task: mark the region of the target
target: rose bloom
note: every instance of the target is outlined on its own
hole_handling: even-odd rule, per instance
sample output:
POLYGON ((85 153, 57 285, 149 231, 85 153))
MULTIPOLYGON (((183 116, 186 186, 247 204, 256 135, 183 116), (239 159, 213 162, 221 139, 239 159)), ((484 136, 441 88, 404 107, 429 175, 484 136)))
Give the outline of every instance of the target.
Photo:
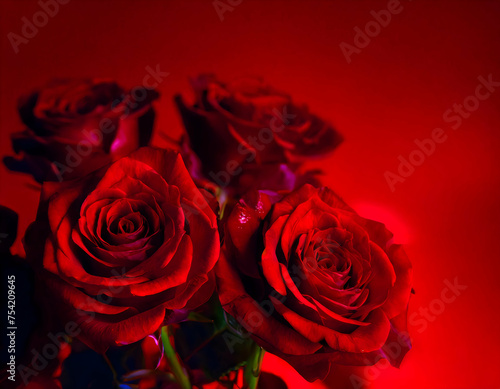
POLYGON ((328 373, 331 364, 356 365, 373 364, 383 357, 398 367, 410 346, 406 330, 407 308, 411 291, 412 273, 411 265, 401 246, 392 243, 392 234, 380 223, 362 218, 332 191, 326 188, 317 189, 310 185, 306 185, 282 198, 275 194, 258 192, 241 200, 233 209, 227 220, 221 257, 216 267, 219 295, 223 308, 239 322, 262 347, 287 361, 307 380, 323 379, 328 373))
POLYGON ((150 148, 143 148, 81 179, 60 183, 44 182, 37 218, 28 231, 25 240, 26 250, 48 292, 57 313, 65 323, 72 324, 70 330, 95 351, 105 351, 109 346, 127 344, 140 340, 163 325, 172 322, 209 299, 215 286, 212 270, 218 258, 220 245, 216 214, 213 209, 213 199, 196 187, 177 152, 150 148))
POLYGON ((159 96, 156 91, 142 88, 140 93, 126 91, 113 81, 94 79, 58 79, 50 82, 44 87, 20 99, 18 109, 21 120, 26 126, 25 130, 12 134, 12 146, 18 157, 5 157, 4 162, 10 170, 30 173, 38 182, 78 178, 149 143, 152 133, 155 113, 150 103, 159 96))
POLYGON ((192 80, 192 85, 195 95, 195 101, 191 104, 186 103, 180 96, 176 96, 175 100, 188 135, 188 145, 200 160, 203 173, 220 186, 234 185, 234 178, 239 176, 248 165, 253 171, 258 167, 266 171, 269 165, 302 161, 303 159, 325 154, 338 146, 342 140, 340 134, 329 124, 308 111, 307 107, 294 103, 289 95, 279 91, 255 78, 245 78, 226 84, 217 81, 214 76, 202 75, 192 80))

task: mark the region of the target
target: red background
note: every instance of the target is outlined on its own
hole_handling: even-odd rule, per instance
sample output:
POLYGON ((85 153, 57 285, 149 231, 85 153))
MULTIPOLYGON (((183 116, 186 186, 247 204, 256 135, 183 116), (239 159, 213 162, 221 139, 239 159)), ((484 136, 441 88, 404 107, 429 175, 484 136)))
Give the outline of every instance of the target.
MULTIPOLYGON (((16 110, 17 97, 53 77, 79 76, 110 77, 129 87, 141 84, 148 65, 171 73, 158 88, 163 96, 157 105, 156 145, 167 145, 158 134, 164 132, 177 137, 182 129, 171 100, 174 93, 188 91, 187 77, 203 72, 213 72, 227 80, 243 75, 262 75, 266 80, 309 105, 312 110, 331 121, 345 135, 345 141, 333 155, 315 164, 328 170, 324 181, 364 215, 384 221, 395 233, 396 241, 407 244, 407 251, 414 265, 414 291, 409 314, 428 308, 432 301, 439 298, 447 280, 455 279, 469 287, 419 334, 419 326, 409 326, 414 346, 399 369, 380 369, 372 388, 500 388, 499 349, 500 252, 499 247, 500 86, 455 132, 443 120, 442 113, 475 92, 478 76, 492 74, 493 79, 500 82, 500 1, 401 1, 403 12, 392 16, 391 22, 348 64, 338 45, 342 42, 353 44, 355 29, 374 19, 370 12, 387 8, 387 1, 243 1, 220 20, 211 1, 93 1, 73 0, 61 6, 58 14, 15 54, 6 36, 10 32, 21 33, 23 15, 30 19, 41 7, 34 1, 1 1, 1 52, 0 154, 10 154, 9 133, 22 129, 16 110), (399 154, 406 158, 416 147, 413 140, 428 138, 435 127, 444 128, 449 137, 392 193, 384 177, 385 171, 397 172, 399 154)), ((8 173, 2 165, 0 169, 0 203, 19 211, 21 233, 35 215, 38 193, 27 176, 8 173)), ((339 367, 334 373, 346 381, 337 388, 348 387, 350 370, 339 367)), ((290 374, 288 381, 305 388, 290 374)), ((18 239, 16 251, 22 250, 18 239)))

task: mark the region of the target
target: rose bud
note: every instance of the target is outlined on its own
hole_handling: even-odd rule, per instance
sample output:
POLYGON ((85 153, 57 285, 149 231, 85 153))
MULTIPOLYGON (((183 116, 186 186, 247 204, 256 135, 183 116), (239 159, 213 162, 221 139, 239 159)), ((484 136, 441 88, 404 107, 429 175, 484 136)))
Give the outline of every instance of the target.
POLYGON ((281 199, 268 193, 259 192, 240 201, 233 209, 225 226, 224 243, 216 269, 219 297, 225 311, 234 317, 259 345, 288 362, 307 380, 323 379, 328 374, 331 364, 354 365, 370 365, 385 357, 393 365, 398 366, 411 346, 406 330, 406 319, 412 281, 411 264, 401 246, 392 243, 392 235, 383 224, 362 218, 332 191, 326 188, 317 189, 310 185, 305 185, 281 199))
POLYGON ((37 219, 30 227, 25 238, 26 252, 52 299, 56 314, 66 323, 74 323, 73 331, 82 342, 101 353, 110 346, 124 345, 141 340, 165 324, 178 320, 210 298, 215 286, 212 270, 219 256, 220 245, 216 214, 202 192, 195 185, 177 152, 150 148, 143 148, 80 179, 61 183, 47 182, 43 184, 37 219))
POLYGON ((80 177, 149 143, 152 133, 155 113, 150 103, 159 96, 156 91, 143 88, 141 94, 127 92, 113 81, 93 79, 63 79, 50 81, 46 86, 20 99, 18 109, 21 120, 26 125, 26 129, 11 135, 13 149, 18 157, 4 157, 4 162, 8 169, 30 174, 39 182, 48 181, 59 181, 80 177))

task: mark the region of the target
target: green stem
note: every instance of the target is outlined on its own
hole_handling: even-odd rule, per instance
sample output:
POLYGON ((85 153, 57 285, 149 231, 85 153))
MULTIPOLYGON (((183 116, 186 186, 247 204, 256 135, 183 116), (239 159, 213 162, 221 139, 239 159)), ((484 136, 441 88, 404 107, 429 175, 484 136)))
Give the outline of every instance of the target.
POLYGON ((118 378, 116 370, 115 371, 114 367, 109 358, 104 352, 102 355, 104 359, 109 367, 112 373, 113 377, 113 381, 116 386, 118 386, 119 382, 118 383, 118 378))
POLYGON ((264 350, 256 344, 254 344, 253 347, 254 348, 244 370, 244 374, 245 388, 252 389, 256 389, 258 382, 261 370, 262 362, 264 354, 264 350))
POLYGON ((170 341, 168 325, 161 328, 161 337, 165 356, 167 357, 170 367, 178 383, 182 389, 190 389, 192 388, 188 377, 185 373, 182 367, 175 351, 170 341))

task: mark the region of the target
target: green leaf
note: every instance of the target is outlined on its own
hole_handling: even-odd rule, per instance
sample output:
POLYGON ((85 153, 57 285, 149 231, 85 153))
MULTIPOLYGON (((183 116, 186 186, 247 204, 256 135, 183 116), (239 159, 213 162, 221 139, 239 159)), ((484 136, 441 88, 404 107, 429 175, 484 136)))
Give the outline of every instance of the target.
POLYGON ((253 351, 251 355, 246 364, 244 372, 245 387, 249 389, 256 389, 261 371, 263 357, 264 355, 264 350, 254 342, 253 347, 253 351))
POLYGON ((187 321, 199 322, 208 323, 212 323, 215 321, 199 313, 193 311, 188 314, 187 321))
POLYGON ((164 326, 161 330, 161 337, 165 356, 169 363, 170 368, 176 379, 178 383, 182 389, 191 389, 191 385, 190 381, 188 377, 185 373, 183 369, 175 351, 170 341, 169 326, 164 326))
POLYGON ((210 320, 196 321, 185 321, 176 325, 174 334, 176 349, 185 366, 192 371, 202 372, 207 380, 214 381, 245 365, 254 351, 254 342, 246 331, 240 326, 238 322, 223 310, 217 296, 213 297, 205 306, 200 315, 210 320))

